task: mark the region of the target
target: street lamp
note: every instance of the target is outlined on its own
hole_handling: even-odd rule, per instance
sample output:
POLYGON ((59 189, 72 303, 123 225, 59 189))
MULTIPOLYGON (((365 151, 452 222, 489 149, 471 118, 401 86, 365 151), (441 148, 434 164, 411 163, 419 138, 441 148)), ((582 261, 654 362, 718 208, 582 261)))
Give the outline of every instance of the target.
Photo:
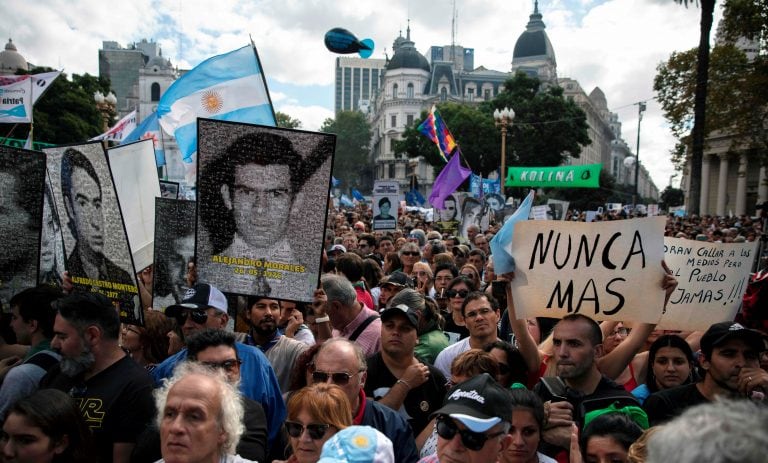
POLYGON ((496 127, 500 127, 501 133, 501 161, 500 184, 502 194, 505 196, 506 163, 506 136, 508 128, 512 126, 515 115, 514 111, 506 106, 503 110, 496 109, 493 115, 496 127))
POLYGON ((113 92, 109 92, 106 96, 97 90, 93 95, 96 106, 102 117, 103 132, 105 132, 109 129, 112 118, 111 113, 115 111, 117 100, 113 92))
POLYGON ((638 182, 639 166, 639 154, 640 134, 640 130, 643 113, 646 109, 646 103, 642 101, 637 103, 638 107, 638 127, 636 149, 635 176, 635 185, 633 199, 633 207, 637 206, 636 202, 639 194, 638 191, 639 186, 638 182))

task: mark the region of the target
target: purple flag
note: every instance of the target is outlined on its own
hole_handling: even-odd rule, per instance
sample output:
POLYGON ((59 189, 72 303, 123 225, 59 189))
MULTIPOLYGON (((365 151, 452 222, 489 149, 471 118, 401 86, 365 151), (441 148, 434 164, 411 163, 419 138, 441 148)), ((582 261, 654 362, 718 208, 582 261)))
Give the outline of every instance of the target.
POLYGON ((471 170, 462 166, 460 160, 460 152, 458 148, 435 180, 432 191, 430 195, 429 200, 433 207, 441 210, 444 206, 444 200, 458 188, 471 174, 471 170))

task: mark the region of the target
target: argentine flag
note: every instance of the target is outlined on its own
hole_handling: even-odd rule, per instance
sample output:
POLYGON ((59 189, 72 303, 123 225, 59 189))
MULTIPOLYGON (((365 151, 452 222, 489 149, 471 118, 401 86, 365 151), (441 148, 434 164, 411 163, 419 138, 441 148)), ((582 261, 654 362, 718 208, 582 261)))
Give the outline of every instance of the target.
POLYGON ((254 47, 249 45, 237 50, 210 58, 200 64, 173 83, 161 98, 157 110, 160 124, 166 132, 174 134, 184 161, 189 163, 197 149, 197 117, 275 126, 275 118, 262 73, 257 61, 254 47))

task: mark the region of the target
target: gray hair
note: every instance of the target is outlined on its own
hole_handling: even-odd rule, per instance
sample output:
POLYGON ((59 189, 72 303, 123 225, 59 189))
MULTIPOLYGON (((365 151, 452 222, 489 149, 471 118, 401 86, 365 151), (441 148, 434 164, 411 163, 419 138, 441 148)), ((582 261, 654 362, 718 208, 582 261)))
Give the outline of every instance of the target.
POLYGON ((167 400, 168 394, 172 387, 181 380, 190 375, 200 375, 209 377, 215 381, 220 391, 221 403, 220 413, 217 419, 220 429, 224 431, 227 437, 221 449, 221 454, 235 454, 237 445, 245 429, 243 423, 244 409, 240 395, 235 385, 228 383, 223 371, 211 369, 197 362, 186 361, 177 366, 172 377, 165 380, 162 386, 154 391, 157 413, 156 422, 158 429, 161 427, 167 400))
POLYGON ((339 343, 348 345, 352 348, 358 361, 359 369, 363 371, 367 370, 367 363, 365 354, 361 346, 355 342, 351 341, 346 338, 340 337, 334 337, 330 338, 323 342, 320 348, 317 353, 316 357, 330 346, 339 343))
POLYGON ((655 433, 649 438, 647 463, 664 463, 669 462, 690 463, 706 461, 712 463, 764 463, 768 454, 768 409, 749 400, 731 400, 723 399, 710 403, 702 404, 689 408, 680 416, 665 424, 662 432, 655 433))
POLYGON ((355 302, 357 298, 357 294, 351 282, 346 277, 339 275, 327 274, 322 276, 321 281, 322 287, 327 296, 328 303, 336 301, 347 307, 352 306, 355 302))

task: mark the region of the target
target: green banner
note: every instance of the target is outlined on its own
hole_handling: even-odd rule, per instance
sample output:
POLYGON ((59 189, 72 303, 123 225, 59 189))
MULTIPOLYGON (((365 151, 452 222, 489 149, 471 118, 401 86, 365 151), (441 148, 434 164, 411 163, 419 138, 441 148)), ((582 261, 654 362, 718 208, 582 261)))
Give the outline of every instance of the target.
MULTIPOLYGON (((0 137, 0 145, 4 145, 13 147, 18 148, 23 148, 26 143, 26 139, 22 139, 6 138, 0 137)), ((33 142, 33 150, 40 150, 44 148, 56 146, 56 145, 48 143, 42 142, 33 142)))
POLYGON ((599 188, 599 175, 601 168, 601 164, 591 164, 589 165, 561 166, 557 167, 509 167, 507 170, 507 175, 504 186, 511 187, 544 187, 567 188, 599 188))

